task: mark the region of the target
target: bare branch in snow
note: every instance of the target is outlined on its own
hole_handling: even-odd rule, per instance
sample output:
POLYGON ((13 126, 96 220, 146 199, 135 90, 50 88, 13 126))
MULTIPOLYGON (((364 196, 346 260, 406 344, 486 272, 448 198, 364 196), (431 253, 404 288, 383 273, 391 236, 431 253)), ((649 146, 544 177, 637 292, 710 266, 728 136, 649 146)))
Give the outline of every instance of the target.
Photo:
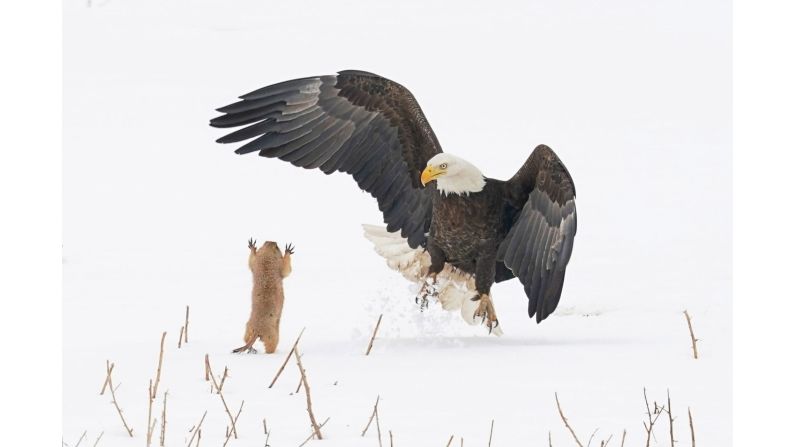
POLYGON ((568 421, 564 415, 561 407, 556 391, 555 393, 555 397, 557 405, 558 410, 561 418, 564 424, 569 431, 573 437, 576 443, 579 447, 583 447, 582 443, 580 442, 571 426, 569 425, 568 421))
POLYGON ((694 359, 698 359, 697 341, 698 341, 694 334, 691 318, 687 310, 683 311, 687 321, 687 322, 691 339, 693 353, 694 359))
POLYGON ((296 345, 293 350, 294 350, 297 364, 302 378, 302 381, 305 392, 307 403, 307 409, 314 432, 318 440, 322 440, 322 434, 315 418, 312 408, 310 389, 302 363, 300 354, 296 345))
POLYGON ((268 388, 272 388, 284 369, 293 353, 294 353, 302 335, 305 329, 303 327, 287 356, 270 384, 268 388))
POLYGON ((380 314, 378 319, 369 342, 365 355, 369 355, 370 352, 373 346, 374 340, 376 336, 378 330, 383 316, 383 314, 380 314))
POLYGON ((111 375, 115 364, 110 363, 106 363, 106 370, 107 374, 106 379, 106 383, 111 393, 112 399, 112 403, 116 409, 126 430, 130 437, 133 437, 133 431, 128 425, 125 419, 117 401, 115 394, 116 388, 113 387, 112 379, 111 375))

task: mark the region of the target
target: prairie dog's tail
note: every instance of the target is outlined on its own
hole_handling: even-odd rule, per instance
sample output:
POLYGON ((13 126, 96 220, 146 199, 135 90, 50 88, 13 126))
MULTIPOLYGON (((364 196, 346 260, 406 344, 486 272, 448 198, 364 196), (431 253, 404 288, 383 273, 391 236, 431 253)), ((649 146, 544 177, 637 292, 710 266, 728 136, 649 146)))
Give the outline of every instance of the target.
MULTIPOLYGON (((411 248, 408 244, 407 239, 403 238, 399 232, 388 232, 385 227, 363 224, 364 236, 373 243, 376 252, 385 258, 389 267, 399 272, 408 280, 415 283, 421 283, 428 273, 431 262, 430 256, 423 247, 411 248)), ((448 311, 460 311, 462 317, 469 325, 478 324, 473 318, 478 303, 471 301, 471 297, 477 296, 474 276, 452 268, 448 263, 436 277, 440 287, 438 299, 443 308, 448 311)), ((497 335, 502 335, 502 329, 498 325, 493 332, 497 335)))

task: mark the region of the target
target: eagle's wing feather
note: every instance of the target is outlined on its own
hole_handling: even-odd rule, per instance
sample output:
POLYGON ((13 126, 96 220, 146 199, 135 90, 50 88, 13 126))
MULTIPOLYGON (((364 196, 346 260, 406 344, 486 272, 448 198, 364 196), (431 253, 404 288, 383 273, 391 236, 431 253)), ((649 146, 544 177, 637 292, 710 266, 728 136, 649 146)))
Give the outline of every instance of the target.
POLYGON ((343 71, 336 75, 302 78, 271 85, 241 96, 241 101, 217 109, 224 114, 211 120, 212 126, 225 128, 247 126, 216 140, 220 143, 232 143, 250 140, 235 151, 240 154, 258 151, 261 156, 281 159, 304 168, 318 168, 327 174, 340 171, 351 174, 359 186, 377 199, 389 231, 400 231, 412 248, 424 244, 431 219, 431 188, 422 189, 419 178, 428 160, 443 150, 412 93, 399 84, 371 73, 356 71, 343 71))
POLYGON ((528 315, 540 322, 554 311, 560 299, 566 268, 570 258, 577 227, 577 218, 575 202, 575 188, 571 177, 562 162, 549 147, 542 145, 536 148, 523 166, 507 183, 509 200, 519 211, 506 238, 499 247, 498 257, 521 281, 529 300, 528 315))

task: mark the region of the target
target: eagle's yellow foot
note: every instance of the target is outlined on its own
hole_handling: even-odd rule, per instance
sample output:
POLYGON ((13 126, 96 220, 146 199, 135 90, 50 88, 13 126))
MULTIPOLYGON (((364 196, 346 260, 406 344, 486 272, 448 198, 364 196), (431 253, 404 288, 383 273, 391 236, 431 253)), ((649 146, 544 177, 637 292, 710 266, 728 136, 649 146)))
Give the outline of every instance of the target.
POLYGON ((415 303, 419 304, 420 311, 427 309, 429 304, 428 297, 437 297, 439 293, 439 289, 436 277, 436 275, 431 275, 429 274, 426 278, 422 285, 421 290, 415 298, 415 303))
POLYGON ((471 299, 474 301, 479 301, 479 305, 474 314, 473 318, 482 317, 482 323, 486 324, 490 332, 499 325, 495 310, 490 295, 486 294, 481 294, 471 299))

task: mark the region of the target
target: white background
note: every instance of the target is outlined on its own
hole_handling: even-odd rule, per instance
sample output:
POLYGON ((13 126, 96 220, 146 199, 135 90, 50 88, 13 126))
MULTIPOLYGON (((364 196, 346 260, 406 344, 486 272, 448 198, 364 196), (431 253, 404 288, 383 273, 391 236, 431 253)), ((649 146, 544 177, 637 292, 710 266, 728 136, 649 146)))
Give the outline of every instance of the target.
MULTIPOLYGON (((454 141, 455 135, 456 132, 447 132, 452 136, 446 136, 446 132, 443 129, 442 125, 439 121, 445 121, 448 116, 454 116, 457 111, 463 115, 473 115, 470 113, 466 113, 462 110, 456 110, 456 108, 451 108, 450 110, 446 110, 447 113, 443 114, 440 118, 436 118, 439 113, 434 113, 432 103, 433 105, 433 95, 427 95, 421 92, 421 85, 416 86, 413 84, 421 84, 426 82, 426 78, 428 78, 433 75, 427 73, 423 73, 422 79, 419 81, 414 81, 408 82, 411 80, 406 79, 407 75, 401 75, 402 77, 397 76, 390 73, 388 75, 399 80, 410 87, 415 93, 418 97, 423 105, 436 130, 439 135, 442 142, 448 150, 452 151, 451 143, 447 141, 454 141), (430 96, 426 102, 424 96, 430 96)), ((579 200, 580 198, 580 206, 579 204, 581 215, 585 215, 585 210, 587 206, 584 204, 585 200, 584 197, 586 194, 587 188, 593 189, 595 188, 599 189, 599 185, 595 182, 591 183, 597 186, 593 186, 587 187, 589 178, 594 178, 597 176, 587 174, 588 171, 593 170, 588 165, 584 163, 585 167, 578 167, 578 162, 575 156, 567 156, 566 153, 560 144, 556 144, 555 141, 558 141, 560 137, 557 137, 557 135, 552 135, 542 134, 542 130, 538 132, 539 137, 537 138, 542 138, 546 142, 556 148, 561 155, 567 163, 575 176, 575 180, 577 180, 578 185, 578 189, 580 193, 579 200), (553 141, 548 138, 557 138, 553 141)), ((570 279, 575 276, 574 269, 577 263, 577 259, 581 259, 583 258, 587 259, 591 256, 587 253, 592 250, 594 246, 599 247, 599 245, 594 242, 595 238, 590 238, 592 240, 590 243, 592 248, 589 250, 589 237, 585 236, 585 230, 582 230, 582 228, 585 228, 585 225, 581 225, 581 232, 578 236, 578 246, 577 251, 575 255, 576 257, 572 264, 572 271, 569 276, 569 281, 567 284, 567 289, 573 289, 577 290, 577 285, 578 281, 570 279)), ((66 185, 67 185, 65 193, 66 195, 66 202, 67 208, 65 211, 65 215, 67 220, 66 224, 65 233, 66 242, 64 250, 64 255, 66 259, 66 264, 64 267, 67 274, 67 287, 69 281, 68 277, 69 267, 67 267, 69 264, 70 253, 69 248, 69 239, 70 235, 69 226, 69 213, 70 215, 69 206, 69 174, 69 153, 70 155, 69 148, 69 120, 68 116, 66 117, 67 123, 67 139, 66 160, 65 162, 66 166, 66 185)), ((564 303, 570 302, 576 308, 583 306, 589 306, 587 305, 598 306, 593 309, 599 310, 598 309, 602 302, 606 302, 610 303, 610 300, 595 300, 596 305, 591 303, 595 302, 582 296, 583 292, 578 293, 572 292, 571 294, 566 296, 564 303), (570 298, 571 295, 575 296, 570 298)), ((102 246, 98 244, 90 244, 86 243, 82 249, 86 251, 83 252, 88 254, 87 257, 92 259, 97 258, 101 258, 103 251, 107 254, 108 258, 112 260, 113 258, 112 254, 113 250, 106 247, 108 246, 102 246), (89 251, 93 248, 95 251, 93 252, 89 251)), ((491 169, 487 165, 488 157, 484 157, 478 158, 477 156, 478 152, 474 149, 470 149, 471 152, 468 153, 466 147, 461 147, 460 149, 456 147, 455 152, 456 152, 469 158, 477 164, 484 168, 487 173, 491 174, 491 169)), ((718 248, 720 240, 721 242, 721 237, 720 228, 715 229, 711 227, 709 233, 715 235, 711 239, 708 235, 706 238, 708 246, 704 249, 708 252, 713 249, 718 248), (711 247, 709 244, 711 240, 715 247, 711 247)), ((478 133, 476 129, 473 129, 473 126, 469 126, 465 129, 470 136, 465 140, 471 140, 476 142, 478 133), (475 135, 471 135, 473 130, 475 131, 475 135)), ((682 234, 687 236, 688 235, 694 237, 698 236, 702 236, 707 231, 703 231, 703 233, 698 233, 699 230, 689 230, 687 231, 682 231, 681 235, 682 234)), ((95 223, 93 227, 87 218, 85 223, 91 228, 99 232, 97 235, 97 239, 101 239, 99 236, 103 235, 101 228, 101 225, 96 225, 95 223)), ((669 273, 673 271, 675 275, 681 275, 677 278, 683 278, 681 277, 687 278, 687 275, 683 271, 684 269, 678 271, 675 267, 670 270, 663 270, 669 273)), ((128 250, 128 252, 134 252, 138 251, 142 252, 146 252, 146 245, 140 246, 141 240, 136 240, 136 244, 130 244, 133 246, 140 247, 139 250, 128 250)), ((98 262, 96 266, 92 266, 97 269, 92 273, 96 273, 98 275, 106 275, 107 271, 104 271, 101 269, 106 267, 98 265, 102 263, 98 262)), ((720 160, 724 160, 725 164, 724 168, 728 166, 728 161, 727 163, 728 156, 721 158, 719 150, 713 155, 718 158, 718 167, 720 168, 720 160)), ((644 209, 641 205, 641 207, 629 207, 628 209, 632 211, 639 212, 643 218, 644 212, 649 213, 649 211, 644 209)), ((629 303, 618 299, 614 298, 612 302, 613 303, 620 306, 626 305, 627 307, 631 307, 629 303)), ((69 316, 68 309, 69 305, 68 296, 68 286, 67 288, 66 304, 67 310, 66 318, 65 322, 68 328, 69 322, 69 316)), ((606 201, 603 204, 609 208, 611 206, 616 206, 617 201, 614 202, 614 199, 606 199, 602 198, 606 201)), ((510 172, 498 172, 498 167, 493 168, 494 174, 492 175, 499 176, 505 176, 510 174, 510 172)), ((694 109, 698 110, 698 106, 704 104, 695 104, 697 105, 690 104, 691 107, 683 109, 683 113, 687 114, 689 109, 694 109)), ((330 184, 331 178, 325 178, 320 176, 322 181, 325 183, 323 183, 327 188, 331 188, 330 184)), ((666 174, 662 173, 654 176, 658 180, 667 180, 666 175, 671 175, 670 173, 666 174)), ((636 191, 626 191, 625 194, 630 197, 637 195, 643 195, 636 191)), ((709 269, 711 273, 720 273, 720 268, 716 269, 714 265, 709 269)), ((635 268, 639 271, 643 270, 642 269, 643 262, 647 260, 643 258, 639 258, 643 261, 641 261, 636 262, 642 265, 638 267, 635 268)), ((76 249, 73 256, 76 258, 77 263, 80 258, 80 254, 79 256, 80 251, 76 249)), ((133 171, 137 163, 144 164, 140 161, 132 161, 131 164, 132 168, 129 170, 133 171)), ((704 117, 705 126, 709 128, 709 122, 712 118, 708 117, 704 117)), ((589 271, 593 269, 590 268, 586 269, 581 267, 584 272, 579 275, 589 275, 589 271)), ((268 165, 268 169, 277 170, 277 166, 274 165, 274 161, 268 165)), ((350 184, 344 185, 342 181, 340 181, 340 190, 341 192, 346 185, 350 191, 350 184)), ((691 223, 689 224, 697 223, 699 220, 698 216, 689 221, 684 223, 691 223)), ((619 244, 619 248, 626 248, 632 245, 625 242, 624 244, 619 244)), ((716 206, 716 209, 708 208, 713 212, 721 213, 720 207, 716 206)), ((601 230, 606 231, 605 229, 609 225, 604 225, 600 226, 596 226, 593 228, 598 228, 601 230)), ((69 86, 69 71, 68 69, 69 63, 67 60, 67 86, 69 86)), ((360 67, 363 68, 368 68, 375 71, 379 71, 386 74, 382 69, 376 69, 372 67, 360 67)), ((296 174, 291 176, 292 173, 285 171, 288 174, 284 174, 287 176, 305 178, 296 174)), ((610 182, 610 181, 621 184, 620 180, 615 179, 615 175, 613 180, 607 180, 604 182, 610 182)), ((537 327, 532 327, 533 330, 544 330, 544 325, 537 327)), ((144 177, 151 176, 152 171, 147 170, 146 175, 140 176, 138 177, 144 177)), ((130 265, 138 265, 146 263, 139 261, 137 263, 130 261, 130 265)), ((725 82, 728 82, 728 74, 727 76, 728 71, 723 73, 725 82)), ((622 230, 632 232, 640 230, 629 228, 629 229, 625 228, 622 230)), ((573 148, 573 154, 581 154, 586 152, 578 152, 583 149, 578 149, 575 152, 573 148)), ((232 94, 241 93, 236 87, 231 90, 234 90, 232 94)), ((444 83, 455 82, 445 78, 445 81, 441 83, 444 87, 444 83)), ((484 141, 488 136, 486 130, 483 130, 484 137, 483 135, 484 141)), ((518 166, 518 163, 521 162, 521 158, 525 155, 520 156, 522 157, 517 156, 519 161, 514 163, 514 164, 518 166)), ((696 257, 697 260, 704 256, 704 254, 697 254, 696 257)), ((305 73, 296 73, 294 74, 288 74, 288 76, 307 74, 305 73)), ((687 125, 680 125, 681 128, 676 129, 682 131, 681 127, 682 128, 687 129, 687 125)), ((656 159, 651 157, 649 164, 653 164, 656 159)), ((594 162, 598 160, 598 158, 594 158, 593 160, 589 160, 589 164, 594 162)), ((185 230, 188 235, 190 234, 190 231, 197 231, 195 230, 188 229, 185 230)), ((117 188, 118 191, 123 192, 125 191, 125 188, 117 188)), ((602 218, 603 221, 608 221, 608 219, 603 216, 597 216, 602 218)), ((111 244, 114 248, 118 250, 118 244, 111 244)), ((69 333, 67 328, 67 341, 65 346, 68 346, 68 339, 69 341, 68 333, 69 333)), ((79 234, 81 231, 74 230, 72 234, 79 234)), ((506 294, 512 292, 511 288, 506 289, 506 294)), ((98 175, 98 174, 89 173, 85 172, 81 172, 81 174, 85 174, 98 175)), ((67 104, 68 104, 69 92, 67 87, 67 104)), ((105 100, 108 99, 102 96, 103 95, 98 95, 101 99, 105 100)), ((661 117, 660 119, 664 119, 670 115, 664 113, 665 117, 661 117)), ((686 204, 678 204, 677 207, 682 206, 688 207, 686 204)), ((728 135, 720 135, 727 140, 728 140, 728 135)), ((670 251, 674 251, 674 249, 682 247, 671 247, 670 251)), ((510 166, 510 163, 503 163, 502 165, 506 166, 510 166)), ((317 173, 307 173, 310 174, 314 174, 314 177, 318 177, 317 173)), ((580 286, 582 291, 585 289, 585 285, 580 286)), ((543 94, 538 92, 534 92, 534 96, 535 95, 543 94)), ((510 90, 512 94, 516 94, 515 90, 510 90)), ((597 117, 593 120, 598 120, 604 117, 597 117)), ((248 162, 249 164, 256 163, 253 160, 248 162)), ((124 179, 124 173, 118 174, 124 179)), ((724 208, 724 212, 728 213, 728 208, 724 208)), ((728 100, 726 96, 724 99, 728 105, 728 100)), ((728 234, 728 225, 725 230, 727 232, 724 234, 728 234)), ((475 99, 474 101, 484 101, 481 99, 475 99)), ((600 148, 601 153, 604 152, 604 148, 600 148)), ((101 193, 95 193, 96 195, 101 197, 101 193)), ((270 82, 281 79, 275 79, 266 82, 270 82)), ((221 96, 226 97, 226 92, 222 95, 218 95, 221 96)), ((460 121, 465 121, 466 118, 461 118, 460 121)), ((252 88, 258 86, 258 84, 251 86, 252 88)), ((699 87, 705 87, 709 90, 708 86, 703 86, 703 85, 699 87)), ((129 191, 133 187, 128 187, 127 191, 129 191)), ((143 258, 146 258, 145 254, 140 256, 143 258)), ((135 336, 135 334, 130 334, 131 338, 135 336)), ((533 111, 529 111, 528 114, 533 114, 533 111)), ((656 172, 650 171, 653 176, 656 172)), ((660 250, 661 253, 665 253, 665 250, 660 250)), ((502 100, 501 98, 497 98, 496 101, 502 100)), ((593 104, 588 104, 588 106, 593 107, 593 104)), ((511 140, 506 135, 506 140, 511 140)), ((506 310, 503 310, 503 315, 505 315, 506 310)), ((720 81, 716 81, 717 84, 720 85, 720 81)), ((642 117, 643 113, 640 113, 638 115, 642 117)), ((166 160, 168 160, 169 156, 165 156, 166 160)), ((720 198, 716 201, 720 204, 720 198)), ((198 246, 204 246, 201 242, 198 246)), ((649 289, 657 289, 655 286, 649 289)), ((468 98, 467 101, 473 101, 473 100, 468 98)), ((725 147, 726 150, 728 154, 728 147, 725 147)), ((128 238, 132 236, 126 235, 125 237, 128 238)), ((553 128, 557 126, 546 126, 553 128)), ((464 143, 458 145, 460 146, 464 146, 464 143)), ((577 327, 580 325, 573 325, 573 327, 577 327)), ((519 137, 515 137, 516 140, 520 139, 519 137)), ((354 241, 354 238, 350 238, 351 241, 354 241)), ((102 38, 98 38, 98 40, 102 41, 102 38)), ((251 63, 249 62, 243 61, 243 63, 251 63)), ((455 95, 450 95, 450 96, 455 98, 455 95)), ((288 170, 291 169, 288 165, 287 168, 288 170)), ((723 173, 727 175, 727 170, 723 173)), ((728 203, 728 199, 724 199, 727 203, 728 203)), ((652 256, 650 255, 646 258, 651 258, 652 256)), ((643 277, 639 279, 646 279, 646 277, 643 277)), ((67 106, 67 116, 68 114, 68 105, 67 106)), ((69 53, 67 49, 67 58, 69 53)), ((436 88, 437 92, 440 87, 439 87, 436 88)), ((580 120, 577 120, 577 123, 580 123, 580 120)), ((174 138, 172 135, 168 138, 174 138)), ((261 162, 261 160, 256 160, 257 162, 261 162)), ((716 188, 717 190, 721 190, 721 188, 716 188)), ((589 214, 596 215, 593 212, 589 214)), ((493 98, 489 98, 490 100, 494 100, 493 98)), ((719 125, 716 129, 720 129, 719 125)), ((466 143, 468 144, 468 141, 463 141, 466 143)), ((506 147, 509 143, 505 143, 506 147)), ((705 185, 699 185, 703 187, 707 185, 705 185)), ((362 206, 362 210, 366 207, 362 206)), ((103 231, 109 232, 107 229, 103 231)), ((186 239, 190 239, 189 235, 186 239)), ((86 239, 90 239, 89 237, 85 237, 86 239)), ((727 258, 724 262, 728 262, 727 258)), ((665 101, 657 99, 660 101, 665 102, 665 101)), ((173 117, 171 118, 175 118, 180 119, 177 117, 173 117)), ((693 134, 688 136, 693 137, 693 134)), ((151 198, 151 195, 146 197, 151 198)), ((311 246, 306 248, 311 249, 311 246)), ((680 297, 681 300, 685 297, 680 297)), ((656 304, 651 305, 656 307, 656 304)), ((116 142, 117 145, 121 143, 116 142)), ((640 259, 636 257, 635 260, 640 259)), ((68 359, 66 364, 68 366, 68 359)), ((69 385, 65 383, 68 388, 69 385)), ((120 155, 121 158, 127 158, 123 157, 120 155)), ((229 175, 224 178, 230 177, 229 175)), ((596 219, 593 221, 598 222, 596 219)), ((173 272, 169 272, 166 270, 169 273, 175 273, 173 272)), ((448 63, 444 64, 448 66, 448 63)), ((455 69, 450 71, 456 71, 455 69)), ((211 89, 215 91, 215 88, 211 89)), ((225 90, 223 87, 221 90, 225 90)), ((718 87, 716 90, 720 90, 718 87)), ((482 105, 485 102, 481 102, 482 105)), ((538 127, 544 127, 543 125, 538 127)), ((308 182, 311 180, 305 180, 308 182)), ((725 187, 723 190, 725 193, 725 187)), ((108 205, 106 202, 104 205, 108 205)), ((89 233, 86 230, 85 233, 89 233)), ((195 240, 190 242, 196 242, 195 240)), ((148 259, 144 259, 145 262, 148 259)), ((710 290, 709 288, 704 290, 710 290)), ((649 300, 653 302, 655 300, 649 300)), ((430 83, 429 79, 427 82, 430 83)), ((618 102, 621 103, 620 99, 618 102)), ((215 105, 220 105, 218 104, 212 104, 215 105)), ((558 131, 562 134, 563 132, 558 131)), ((91 179, 90 175, 88 178, 91 179)), ((647 219, 650 220, 655 220, 653 219, 647 219)), ((68 43, 68 38, 66 42, 68 43)), ((343 68, 342 66, 338 68, 343 68)), ((125 71, 124 69, 120 71, 125 71)), ((256 82, 261 82, 260 80, 256 82)), ((244 88, 249 88, 248 86, 244 88)), ((687 93, 692 93, 691 91, 687 93)), ((225 101, 227 99, 222 99, 225 101)), ((535 113, 540 113, 536 111, 535 113)), ((537 115, 532 115, 535 117, 537 115)), ((693 127, 698 127, 694 125, 693 127)), ((102 127, 101 125, 97 127, 102 127)), ((461 131, 457 133, 462 133, 461 131)), ((692 180, 691 178, 687 180, 692 180)), ((598 270, 600 269, 596 268, 598 272, 598 270)), ((144 268, 140 270, 145 270, 144 268)), ((515 287, 513 291, 515 292, 515 287)), ((69 354, 67 350, 67 355, 69 354)), ((720 172, 720 169, 717 171, 720 172)), ((616 151, 620 151, 616 149, 616 151)), ((306 177, 307 179, 310 177, 306 177)), ((229 264, 230 266, 233 264, 229 264)), ((68 13, 67 18, 68 20, 68 13)), ((189 272, 185 273, 188 274, 189 272)), ((717 99, 720 100, 720 98, 717 99)), ((107 112, 107 110, 104 111, 107 112)), ((711 158, 708 159, 711 160, 711 158)), ((231 255, 230 258, 231 261, 231 255)), ((151 261, 151 259, 148 260, 151 261)), ((65 429, 66 432, 66 426, 65 429)), ((68 49, 68 44, 67 46, 68 49)), ((114 64, 109 64, 112 65, 114 64)), ((687 95, 682 95, 685 96, 687 95)), ((567 101, 562 101, 565 102, 567 101)), ((472 109, 475 110, 477 109, 472 109)), ((533 144, 535 143, 530 143, 533 144)), ((581 156, 583 155, 578 155, 581 156)), ((630 233, 633 234, 635 233, 630 233)), ((698 238, 701 239, 703 238, 698 238)), ((681 244, 684 245, 686 244, 681 244)), ((105 277, 107 276, 102 276, 105 277)), ((728 253, 728 249, 727 250, 728 253)))

